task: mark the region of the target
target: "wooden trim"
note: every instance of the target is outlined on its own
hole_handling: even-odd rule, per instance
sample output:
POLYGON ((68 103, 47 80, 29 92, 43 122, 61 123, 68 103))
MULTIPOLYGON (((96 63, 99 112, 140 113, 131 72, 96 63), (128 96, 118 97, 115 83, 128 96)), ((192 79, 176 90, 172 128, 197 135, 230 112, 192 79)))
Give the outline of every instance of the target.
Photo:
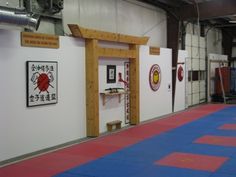
POLYGON ((117 42, 132 44, 141 45, 146 45, 149 39, 149 37, 139 37, 128 35, 119 34, 119 38, 117 42))
POLYGON ((122 59, 127 58, 134 59, 136 56, 136 54, 134 50, 117 49, 112 48, 98 48, 98 55, 102 57, 107 57, 120 58, 122 59))
POLYGON ((154 47, 150 46, 149 49, 149 54, 152 55, 160 55, 160 48, 158 47, 154 47))
POLYGON ((123 34, 107 32, 96 30, 84 28, 78 25, 74 24, 68 24, 68 26, 70 29, 74 37, 79 37, 87 39, 93 39, 107 41, 124 43, 131 44, 144 45, 148 43, 149 37, 140 37, 128 35, 123 35, 123 34))
POLYGON ((135 50, 135 55, 136 55, 135 59, 131 60, 130 61, 130 122, 132 125, 136 125, 139 124, 140 120, 140 108, 139 87, 139 46, 135 45, 131 45, 129 46, 130 50, 135 50))
POLYGON ((98 82, 99 81, 98 74, 98 56, 97 47, 98 41, 96 40, 90 39, 86 39, 85 43, 86 47, 86 105, 87 125, 87 136, 91 137, 95 137, 99 136, 99 101, 98 82))
POLYGON ((36 33, 28 32, 21 32, 21 46, 28 47, 32 47, 49 48, 58 49, 60 45, 59 42, 59 36, 47 34, 36 33))
POLYGON ((73 36, 76 37, 81 37, 82 39, 82 34, 78 25, 70 24, 68 24, 68 26, 70 30, 71 31, 73 36))
POLYGON ((94 30, 83 28, 77 25, 73 24, 68 24, 69 27, 74 37, 78 37, 85 38, 86 50, 86 103, 87 125, 87 136, 94 137, 99 136, 99 95, 98 90, 99 86, 98 71, 98 61, 99 57, 124 58, 128 58, 130 61, 130 124, 135 125, 139 124, 140 120, 140 114, 139 81, 139 45, 145 45, 149 38, 147 37, 139 37, 119 34, 101 31, 94 30), (117 42, 129 44, 129 50, 121 49, 107 48, 103 48, 98 46, 98 40, 117 42))

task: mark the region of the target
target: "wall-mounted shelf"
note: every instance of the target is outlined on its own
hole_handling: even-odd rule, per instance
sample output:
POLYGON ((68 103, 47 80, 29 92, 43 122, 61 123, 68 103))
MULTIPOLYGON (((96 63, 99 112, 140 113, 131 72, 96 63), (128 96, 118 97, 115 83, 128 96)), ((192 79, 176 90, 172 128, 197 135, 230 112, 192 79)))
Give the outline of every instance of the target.
POLYGON ((121 100, 121 95, 125 94, 129 94, 129 92, 125 91, 121 91, 123 92, 117 92, 113 93, 105 92, 100 93, 100 94, 102 97, 103 103, 103 107, 106 103, 106 97, 113 96, 118 96, 118 100, 120 104, 121 100))

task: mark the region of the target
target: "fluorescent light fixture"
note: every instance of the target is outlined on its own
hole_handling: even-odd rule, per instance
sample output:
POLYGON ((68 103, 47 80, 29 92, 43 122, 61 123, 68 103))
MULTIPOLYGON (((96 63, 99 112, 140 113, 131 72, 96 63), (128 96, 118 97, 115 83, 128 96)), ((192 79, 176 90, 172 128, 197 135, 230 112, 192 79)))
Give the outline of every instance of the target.
POLYGON ((236 23, 236 20, 232 20, 230 21, 228 22, 230 23, 236 23))

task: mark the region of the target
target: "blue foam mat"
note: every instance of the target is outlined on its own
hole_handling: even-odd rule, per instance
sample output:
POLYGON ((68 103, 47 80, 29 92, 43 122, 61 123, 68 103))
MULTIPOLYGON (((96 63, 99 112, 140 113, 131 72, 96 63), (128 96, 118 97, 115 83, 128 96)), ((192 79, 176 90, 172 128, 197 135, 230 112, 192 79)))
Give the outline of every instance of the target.
POLYGON ((221 166, 222 167, 218 169, 217 172, 223 173, 226 174, 235 175, 235 177, 236 177, 236 158, 232 158, 230 159, 221 166))
POLYGON ((134 174, 142 172, 145 169, 150 165, 143 163, 134 163, 127 161, 123 160, 113 160, 105 158, 102 158, 97 160, 96 159, 95 163, 91 163, 90 165, 84 165, 80 167, 75 168, 68 171, 68 173, 75 174, 85 174, 89 176, 104 177, 124 177, 124 173, 125 171, 125 175, 130 176, 134 174))
POLYGON ((136 144, 132 145, 117 152, 104 156, 104 157, 88 163, 69 170, 54 177, 130 177, 232 177, 232 175, 236 175, 236 147, 230 147, 193 143, 195 140, 205 135, 226 136, 236 137, 236 131, 220 130, 218 128, 223 125, 229 123, 236 123, 236 107, 233 106, 209 115, 197 120, 182 126, 156 136, 144 140, 136 144), (153 164, 158 160, 174 152, 180 152, 227 157, 231 159, 224 164, 214 173, 203 171, 180 168, 166 167, 153 164))
POLYGON ((211 177, 235 177, 235 175, 228 174, 222 173, 216 173, 210 176, 211 177))
POLYGON ((209 172, 202 171, 198 171, 194 170, 181 168, 169 167, 153 165, 143 171, 144 172, 138 173, 133 176, 123 176, 126 177, 210 177, 211 173, 209 172))
POLYGON ((62 173, 58 175, 56 176, 58 177, 94 177, 96 176, 91 176, 80 174, 73 174, 65 172, 66 173, 62 173))

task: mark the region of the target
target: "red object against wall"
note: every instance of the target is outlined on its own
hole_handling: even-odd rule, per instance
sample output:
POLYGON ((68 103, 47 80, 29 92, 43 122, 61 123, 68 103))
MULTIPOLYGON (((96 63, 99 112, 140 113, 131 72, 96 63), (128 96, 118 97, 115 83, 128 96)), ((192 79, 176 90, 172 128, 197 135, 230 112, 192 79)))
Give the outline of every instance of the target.
MULTIPOLYGON (((230 91, 230 67, 222 67, 221 70, 223 84, 225 93, 229 93, 230 91)), ((221 80, 220 82, 219 68, 216 68, 215 71, 215 93, 221 95, 222 95, 221 80)))

